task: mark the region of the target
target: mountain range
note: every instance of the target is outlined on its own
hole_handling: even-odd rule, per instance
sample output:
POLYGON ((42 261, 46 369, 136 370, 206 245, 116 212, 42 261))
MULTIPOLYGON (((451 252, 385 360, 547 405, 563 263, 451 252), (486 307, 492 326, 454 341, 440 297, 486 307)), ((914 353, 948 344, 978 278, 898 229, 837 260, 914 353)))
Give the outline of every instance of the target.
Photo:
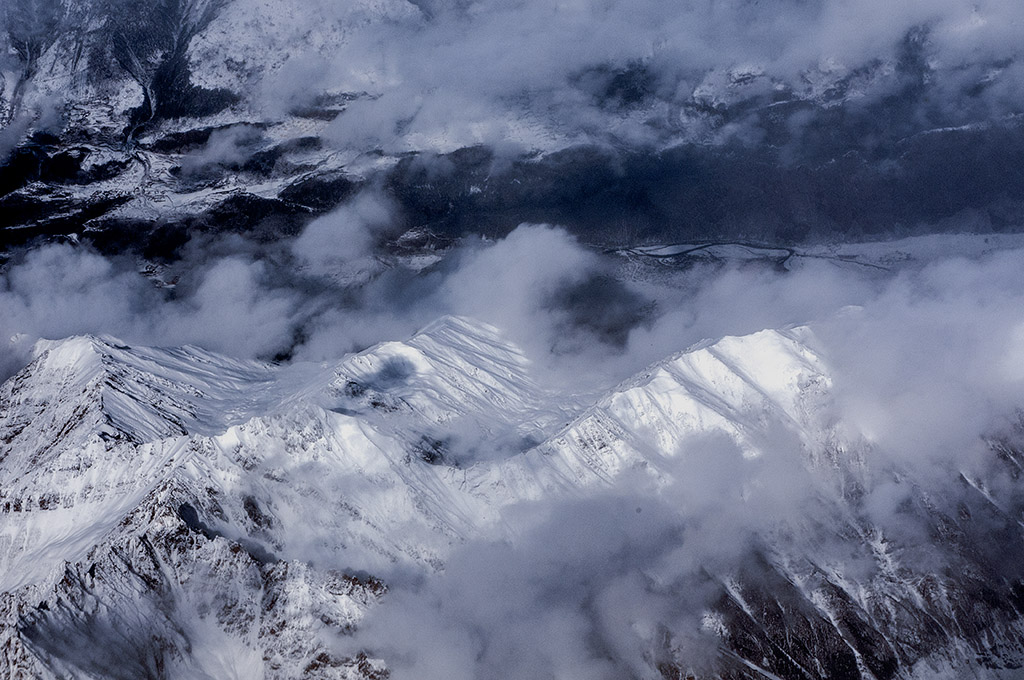
MULTIPOLYGON (((599 396, 556 394, 538 387, 525 356, 493 326, 449 316, 402 342, 387 342, 329 364, 280 366, 235 360, 191 347, 164 349, 128 346, 112 338, 80 337, 38 343, 32 363, 5 383, 0 394, 2 551, 3 674, 7 677, 281 677, 380 678, 402 670, 401 640, 365 638, 359 628, 390 600, 421 596, 422 580, 451 578, 480 544, 530 552, 538 536, 589 541, 601 564, 583 562, 551 583, 579 580, 597 602, 579 614, 592 632, 584 657, 600 660, 609 677, 910 678, 969 668, 980 677, 1012 677, 1022 662, 1021 575, 1012 545, 1020 543, 1021 493, 1013 485, 1023 461, 1013 432, 989 439, 986 465, 940 481, 919 479, 874 450, 867 436, 848 427, 835 403, 833 379, 811 328, 802 327, 727 338, 685 349, 599 396), (627 574, 641 579, 636 600, 608 601, 627 574), (897 497, 897 510, 885 517, 876 512, 879 494, 897 497), (623 622, 604 621, 609 606, 623 622)), ((481 658, 505 643, 521 654, 537 653, 531 646, 492 641, 519 623, 478 630, 481 658)), ((548 577, 531 559, 497 578, 499 589, 548 577)))

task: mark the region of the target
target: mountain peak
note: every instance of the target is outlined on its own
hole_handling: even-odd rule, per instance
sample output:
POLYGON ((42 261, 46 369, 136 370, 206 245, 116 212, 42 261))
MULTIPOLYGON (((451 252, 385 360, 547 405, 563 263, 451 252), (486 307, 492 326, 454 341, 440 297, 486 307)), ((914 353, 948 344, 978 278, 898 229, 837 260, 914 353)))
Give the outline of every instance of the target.
POLYGON ((102 369, 103 357, 110 354, 110 350, 116 347, 124 347, 123 343, 111 337, 103 337, 86 334, 56 340, 40 339, 33 346, 32 355, 38 371, 62 371, 87 381, 102 369))
MULTIPOLYGON (((857 510, 855 494, 831 493, 854 473, 859 443, 836 431, 831 399, 832 377, 808 328, 770 330, 698 344, 650 366, 605 394, 569 423, 551 420, 561 397, 535 388, 527 358, 495 328, 460 317, 443 317, 406 340, 383 343, 331 365, 278 366, 239 361, 194 348, 163 349, 124 345, 114 338, 86 336, 39 343, 35 362, 0 388, 0 590, 0 621, 12 616, 23 639, 57 640, 94 630, 132 631, 141 610, 152 624, 140 645, 173 629, 198 640, 208 633, 274 676, 262 659, 294 657, 298 669, 325 657, 336 668, 360 668, 360 661, 329 657, 331 623, 354 627, 394 578, 445 573, 465 543, 481 540, 521 541, 511 508, 535 501, 548 509, 588 497, 600 507, 604 492, 637 487, 642 496, 613 510, 639 522, 675 520, 678 508, 712 509, 739 536, 758 530, 758 540, 787 558, 779 564, 764 556, 723 565, 692 554, 703 587, 722 590, 705 606, 725 649, 731 635, 747 635, 768 650, 754 661, 779 669, 776 647, 807 662, 825 652, 787 644, 791 635, 857 654, 892 654, 887 641, 898 627, 927 628, 939 616, 955 631, 958 617, 934 606, 917 589, 918 578, 880 539, 853 540, 848 546, 872 569, 831 574, 803 566, 827 563, 816 534, 870 537, 882 532, 857 510), (775 497, 795 490, 816 512, 798 529, 777 523, 775 497), (759 597, 804 613, 794 621, 760 618, 759 597), (294 596, 320 618, 287 617, 276 604, 294 596), (906 605, 906 615, 872 607, 870 598, 893 593, 906 605), (777 463, 797 481, 760 474, 777 463), (95 601, 107 621, 94 626, 95 601), (774 530, 796 532, 779 543, 774 530)), ((30 649, 50 665, 79 663, 58 645, 30 649)), ((972 581, 943 577, 942 586, 955 597, 969 597, 972 581)), ((909 661, 952 646, 947 638, 908 651, 909 661)), ((202 660, 183 643, 174 653, 191 664, 202 660)), ((657 546, 670 553, 692 549, 686 537, 681 545, 657 546)), ((1002 614, 994 609, 979 618, 1000 623, 1002 614)), ((947 520, 921 509, 921 522, 947 520)), ((954 541, 950 554, 973 556, 954 541)))

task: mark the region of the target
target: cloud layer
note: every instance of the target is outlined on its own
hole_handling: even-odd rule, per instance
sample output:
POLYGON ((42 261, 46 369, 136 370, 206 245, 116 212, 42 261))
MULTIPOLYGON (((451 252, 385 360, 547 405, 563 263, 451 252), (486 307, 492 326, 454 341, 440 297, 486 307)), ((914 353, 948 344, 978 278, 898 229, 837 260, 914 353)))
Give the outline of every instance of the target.
MULTIPOLYGON (((404 180, 426 194, 459 169, 442 153, 478 144, 491 147, 479 177, 499 176, 523 155, 583 143, 604 146, 598 171, 577 173, 574 188, 555 162, 542 192, 516 194, 532 214, 555 204, 597 202, 628 156, 638 179, 611 192, 627 228, 646 205, 661 234, 739 207, 757 223, 767 221, 768 185, 693 177, 716 169, 687 154, 646 154, 685 142, 724 159, 734 147, 756 150, 734 162, 748 172, 784 165, 786 182, 800 185, 805 162, 844 190, 829 216, 841 224, 886 223, 910 200, 926 203, 946 181, 971 197, 924 217, 954 221, 979 196, 996 203, 1004 186, 974 187, 991 159, 1006 161, 1003 136, 958 179, 941 151, 976 141, 969 135, 915 152, 909 139, 936 128, 1005 126, 1015 142, 1014 122, 1024 110, 1024 6, 1013 0, 779 0, 564 0, 361 0, 356 3, 234 0, 198 32, 173 67, 208 94, 231 85, 268 120, 304 109, 300 128, 319 116, 328 145, 354 154, 423 152, 391 176, 398 188, 372 176, 357 195, 306 225, 300 235, 264 243, 237 236, 190 235, 177 260, 143 276, 131 258, 104 257, 80 244, 53 243, 15 254, 0 273, 0 378, 25 365, 34 340, 84 333, 112 334, 130 343, 196 345, 238 356, 286 361, 329 360, 385 340, 403 339, 444 313, 471 316, 498 326, 528 354, 537 380, 552 393, 583 401, 698 341, 810 323, 835 384, 835 418, 862 442, 871 470, 858 490, 857 509, 922 564, 949 565, 933 545, 934 526, 906 509, 925 505, 956 517, 967 485, 980 478, 1009 518, 1021 515, 1015 479, 994 468, 985 438, 1013 431, 1024 393, 1024 249, 958 256, 956 238, 891 246, 892 267, 868 267, 827 257, 792 258, 786 269, 769 262, 693 262, 673 269, 598 251, 559 226, 529 223, 462 229, 447 252, 404 252, 394 241, 421 216, 403 216, 404 180), (919 159, 904 188, 875 214, 857 202, 870 196, 858 158, 881 169, 871 181, 897 185, 889 160, 919 159), (664 184, 647 165, 653 157, 666 164, 664 184), (930 254, 898 260, 903 246, 930 254), (712 206, 689 214, 686 201, 712 206)), ((780 441, 774 456, 748 460, 730 441, 711 436, 686 443, 663 487, 630 476, 591 496, 538 503, 508 511, 508 541, 471 541, 456 551, 443 574, 399 582, 350 646, 385 655, 396 678, 649 678, 664 656, 683 655, 697 667, 711 662, 716 645, 702 616, 720 587, 708 579, 754 559, 765 534, 790 530, 822 510, 828 490, 804 467, 792 442, 780 441)), ((270 134, 255 124, 213 131, 205 145, 181 157, 179 181, 203 184, 245 163, 270 134)), ((50 38, 8 11, 0 49, 0 93, 9 104, 50 38)), ((0 112, 0 162, 54 109, 43 91, 18 91, 25 111, 0 112)), ((852 557, 841 541, 822 539, 816 548, 851 572, 872 570, 863 541, 852 557)), ((786 229, 828 201, 809 190, 784 194, 797 205, 779 213, 786 229)), ((991 530, 976 551, 1010 550, 1007 558, 987 555, 1014 579, 1021 561, 991 530)), ((522 164, 506 181, 537 181, 536 166, 522 164)), ((113 14, 118 4, 93 0, 73 5, 113 14)), ((188 109, 185 95, 164 104, 167 117, 188 109)), ((479 443, 481 433, 455 433, 479 443)))
MULTIPOLYGON (((987 121, 1021 111, 1024 67, 1017 64, 1024 27, 1020 6, 1006 0, 887 3, 876 0, 796 0, 767 4, 745 0, 680 2, 597 0, 552 3, 530 0, 508 3, 481 0, 476 2, 423 2, 366 4, 337 11, 319 8, 326 18, 346 27, 341 43, 313 44, 307 51, 291 54, 282 65, 280 85, 262 90, 268 110, 282 110, 281 102, 328 90, 364 94, 336 119, 329 133, 336 143, 360 149, 376 146, 392 151, 408 149, 449 149, 475 144, 512 144, 527 148, 580 141, 634 145, 662 144, 671 140, 736 139, 758 144, 768 134, 763 121, 726 113, 722 107, 748 100, 761 106, 803 100, 818 104, 846 102, 852 115, 895 98, 919 118, 901 121, 912 127, 987 121)), ((808 110, 782 108, 791 134, 808 125, 808 110)))
MULTIPOLYGON (((522 225, 502 240, 466 239, 424 269, 387 255, 391 204, 369 191, 309 227, 288 252, 235 239, 190 244, 183 260, 160 275, 180 275, 173 287, 158 287, 128 260, 106 259, 78 245, 51 245, 31 251, 8 266, 0 290, 0 332, 13 339, 2 359, 6 374, 23 364, 33 339, 86 332, 115 334, 128 342, 199 345, 240 356, 327 360, 378 341, 401 339, 443 313, 471 315, 499 326, 529 354, 537 380, 559 395, 593 394, 702 339, 809 322, 835 384, 835 417, 864 443, 869 472, 855 506, 861 519, 879 528, 917 565, 949 565, 951 552, 935 542, 931 515, 915 511, 926 497, 934 511, 956 516, 967 497, 960 479, 982 479, 1003 508, 1023 507, 1013 479, 994 464, 983 438, 1013 431, 1014 415, 1024 402, 1024 250, 1008 249, 961 257, 950 252, 982 238, 932 237, 878 247, 901 264, 886 270, 829 258, 794 258, 787 271, 765 262, 704 263, 681 268, 639 266, 582 245, 558 226, 522 225)), ((607 490, 516 507, 504 517, 510 539, 471 541, 456 551, 443 575, 391 579, 392 591, 356 638, 338 642, 350 653, 363 648, 387 658, 396 678, 649 677, 660 661, 684 658, 697 669, 716 663, 717 639, 705 615, 723 588, 718 576, 755 564, 769 534, 799 553, 807 546, 785 542, 790 532, 828 520, 835 487, 806 470, 799 446, 782 438, 768 455, 749 460, 726 438, 711 436, 689 440, 666 469, 669 483, 660 486, 626 475, 607 490)), ((812 532, 814 554, 835 561, 850 578, 871 578, 874 568, 868 543, 812 532)), ((1019 560, 985 553, 1005 549, 998 523, 983 527, 972 550, 1017 579, 1019 560)))

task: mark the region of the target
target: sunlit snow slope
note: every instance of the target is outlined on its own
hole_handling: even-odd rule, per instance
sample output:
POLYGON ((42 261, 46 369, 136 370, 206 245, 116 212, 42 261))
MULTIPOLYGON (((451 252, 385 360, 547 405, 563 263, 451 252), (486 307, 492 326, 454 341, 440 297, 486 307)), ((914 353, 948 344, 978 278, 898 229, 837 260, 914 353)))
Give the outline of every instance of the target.
MULTIPOLYGON (((667 507, 682 529, 696 520, 694 485, 723 485, 716 529, 751 535, 736 554, 672 544, 666 551, 691 551, 692 570, 651 576, 651 591, 666 597, 699 576, 704 599, 698 632, 717 647, 703 671, 722 677, 908 677, 925 669, 979 662, 995 674, 1024 660, 1018 598, 1022 583, 1011 569, 993 578, 993 551, 974 548, 995 538, 1020 541, 1020 526, 1008 520, 1005 502, 980 492, 985 480, 962 484, 961 514, 949 516, 945 504, 910 492, 907 513, 939 538, 927 564, 870 518, 863 503, 875 478, 902 472, 872 468, 871 446, 838 418, 832 397, 833 379, 809 329, 771 330, 696 346, 659 362, 591 403, 538 388, 526 357, 494 327, 446 316, 404 342, 387 342, 332 364, 281 366, 238 361, 190 347, 171 349, 128 347, 111 338, 81 337, 38 343, 35 360, 0 389, 0 674, 9 677, 382 677, 388 660, 341 652, 338 644, 395 584, 444 571, 452 551, 475 541, 516 540, 526 529, 509 520, 507 509, 635 489, 667 507), (714 475, 727 461, 738 485, 714 475)), ((697 663, 684 641, 694 633, 670 628, 649 636, 651 672, 675 678, 697 663)), ((1012 464, 1021 459, 1008 439, 995 452, 1012 464)))

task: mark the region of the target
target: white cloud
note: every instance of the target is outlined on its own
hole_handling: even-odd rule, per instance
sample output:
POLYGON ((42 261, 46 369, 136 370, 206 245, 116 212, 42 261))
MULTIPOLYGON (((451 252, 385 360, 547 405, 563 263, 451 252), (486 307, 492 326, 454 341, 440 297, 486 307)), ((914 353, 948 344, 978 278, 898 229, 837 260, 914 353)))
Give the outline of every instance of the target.
MULTIPOLYGON (((675 107, 692 99, 706 78, 743 70, 760 75, 751 85, 724 88, 725 97, 771 94, 773 83, 785 84, 798 93, 809 91, 823 73, 842 76, 877 61, 897 63, 908 35, 916 30, 925 36, 922 53, 932 69, 930 82, 953 95, 946 105, 954 112, 966 97, 954 84, 963 81, 965 65, 992 65, 1018 56, 1024 29, 1019 4, 1002 0, 918 0, 896 4, 879 0, 834 0, 757 3, 748 0, 665 2, 659 0, 555 2, 524 0, 513 3, 482 0, 476 2, 420 3, 421 12, 361 14, 356 22, 347 8, 334 13, 335 20, 346 26, 342 43, 292 54, 285 61, 289 84, 266 90, 266 102, 279 110, 281 97, 307 98, 311 89, 367 93, 370 97, 354 103, 334 123, 328 135, 343 146, 437 150, 510 141, 527 146, 545 144, 544 140, 606 141, 610 134, 631 144, 651 143, 667 133, 639 123, 647 118, 670 134, 703 134, 698 130, 675 130, 669 120, 675 107), (597 73, 630 73, 644 74, 630 86, 642 89, 633 93, 662 103, 635 120, 596 98, 597 73), (325 68, 307 68, 314 61, 325 68)), ((1019 110, 1022 102, 1013 72, 1004 75, 977 73, 971 78, 992 77, 1007 97, 992 97, 991 107, 1000 114, 1019 110)), ((864 82, 859 96, 872 98, 892 91, 894 76, 864 82)))
MULTIPOLYGON (((1024 250, 1002 250, 970 258, 937 254, 892 272, 811 259, 786 272, 760 265, 698 267, 617 289, 591 283, 614 271, 609 261, 556 227, 523 225, 502 240, 465 243, 435 270, 417 276, 397 268, 352 290, 317 275, 315 286, 292 271, 293 260, 193 253, 192 273, 171 296, 153 287, 124 263, 68 246, 41 247, 8 268, 0 294, 0 330, 6 335, 49 336, 86 332, 115 334, 130 342, 195 343, 240 356, 269 356, 289 349, 298 333, 303 357, 328 358, 363 344, 404 337, 442 313, 470 314, 501 326, 526 349, 546 386, 567 395, 609 387, 650 363, 702 339, 810 322, 820 353, 832 371, 836 413, 849 432, 863 434, 869 470, 860 511, 911 552, 916 565, 944 559, 925 521, 902 510, 923 488, 940 508, 955 512, 963 493, 958 474, 989 479, 991 492, 1013 500, 1017 484, 995 466, 980 438, 1009 429, 1024 400, 1024 278, 1024 250), (654 303, 653 311, 618 344, 575 318, 571 311, 633 296, 654 303), (574 336, 570 353, 558 341, 574 336)), ((627 474, 603 492, 512 508, 505 517, 512 542, 471 541, 456 551, 443 574, 414 583, 396 579, 383 606, 374 610, 361 633, 343 644, 384 654, 396 678, 523 677, 642 677, 668 645, 698 666, 713 658, 716 641, 703 626, 702 614, 721 590, 703 574, 745 563, 763 535, 788 536, 781 528, 815 526, 829 489, 804 466, 801 447, 781 436, 761 457, 744 457, 729 440, 712 436, 688 440, 665 468, 667 484, 656 486, 627 474)), ((813 533, 816 549, 853 574, 871 575, 872 556, 813 533)), ((391 214, 370 198, 360 198, 342 212, 362 228, 391 214)), ((25 357, 7 352, 2 361, 8 373, 25 357)), ((311 257, 331 242, 296 250, 311 257)), ((351 252, 329 251, 343 262, 351 252)))
POLYGON ((394 231, 398 221, 394 207, 386 197, 376 191, 364 191, 332 212, 311 222, 292 246, 292 252, 317 275, 329 276, 343 270, 353 261, 368 257, 372 254, 381 235, 394 231))

